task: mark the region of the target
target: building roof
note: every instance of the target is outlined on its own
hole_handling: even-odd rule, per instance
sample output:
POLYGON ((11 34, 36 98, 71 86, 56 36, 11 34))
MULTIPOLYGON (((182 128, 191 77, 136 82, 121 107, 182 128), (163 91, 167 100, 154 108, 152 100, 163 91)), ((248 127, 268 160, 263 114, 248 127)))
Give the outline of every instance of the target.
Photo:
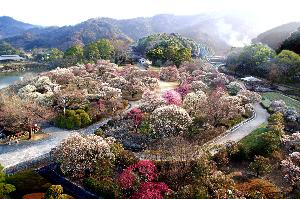
POLYGON ((261 80, 252 76, 248 76, 248 77, 241 78, 241 80, 249 82, 257 82, 261 81, 261 80))
POLYGON ((13 60, 14 61, 25 60, 25 58, 21 57, 18 55, 0 55, 0 61, 13 60))

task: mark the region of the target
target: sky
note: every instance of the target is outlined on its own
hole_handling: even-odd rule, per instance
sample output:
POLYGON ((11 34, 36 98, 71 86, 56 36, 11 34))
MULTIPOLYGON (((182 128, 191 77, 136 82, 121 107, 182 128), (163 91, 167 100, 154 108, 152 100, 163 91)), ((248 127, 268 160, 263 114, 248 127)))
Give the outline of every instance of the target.
POLYGON ((125 19, 137 17, 147 17, 159 14, 189 15, 207 13, 218 15, 227 14, 232 14, 253 24, 260 30, 272 28, 272 27, 293 21, 300 21, 300 14, 299 10, 300 4, 299 0, 221 0, 0 0, 0 16, 9 16, 21 21, 37 25, 48 26, 56 25, 60 26, 67 25, 73 25, 91 18, 100 17, 107 17, 119 19, 125 19))

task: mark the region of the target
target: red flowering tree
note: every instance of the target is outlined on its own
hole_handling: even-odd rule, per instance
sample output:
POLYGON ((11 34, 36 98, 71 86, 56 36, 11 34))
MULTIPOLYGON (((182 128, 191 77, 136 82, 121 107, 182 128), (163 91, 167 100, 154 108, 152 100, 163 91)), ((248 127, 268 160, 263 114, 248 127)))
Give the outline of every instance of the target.
POLYGON ((139 108, 133 108, 133 110, 132 108, 128 114, 128 117, 133 120, 133 122, 135 126, 136 131, 137 133, 137 130, 141 123, 143 119, 144 114, 143 113, 139 108))
POLYGON ((124 189, 131 188, 137 181, 140 182, 147 182, 155 180, 157 177, 157 169, 155 165, 152 161, 148 160, 142 160, 137 163, 130 166, 125 169, 124 169, 119 178, 119 182, 122 188, 126 188, 124 189))
POLYGON ((142 160, 137 163, 130 166, 123 170, 121 174, 118 179, 120 185, 122 189, 127 190, 139 190, 135 192, 130 198, 135 199, 163 199, 164 195, 171 192, 169 188, 165 183, 161 182, 154 182, 158 177, 157 173, 157 169, 155 165, 152 161, 148 160, 142 160))
POLYGON ((135 192, 131 198, 134 199, 163 199, 165 194, 171 193, 171 191, 167 185, 165 183, 161 182, 142 182, 139 189, 136 193, 135 192))
POLYGON ((180 94, 174 90, 169 90, 165 92, 164 91, 163 97, 168 105, 176 105, 178 106, 182 104, 182 99, 180 94))

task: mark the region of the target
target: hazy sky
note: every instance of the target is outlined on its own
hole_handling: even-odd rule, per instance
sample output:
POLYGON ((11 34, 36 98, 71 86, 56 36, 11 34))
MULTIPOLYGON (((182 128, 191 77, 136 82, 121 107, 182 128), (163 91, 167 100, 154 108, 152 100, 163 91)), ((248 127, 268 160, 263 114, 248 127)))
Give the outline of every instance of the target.
POLYGON ((209 0, 0 0, 0 15, 6 15, 22 21, 34 24, 47 26, 52 25, 70 25, 78 23, 90 18, 97 17, 108 17, 120 19, 125 18, 130 18, 142 16, 152 16, 156 14, 167 14, 187 15, 205 13, 228 13, 236 15, 254 23, 260 29, 266 29, 284 23, 295 21, 300 21, 300 0, 209 0))

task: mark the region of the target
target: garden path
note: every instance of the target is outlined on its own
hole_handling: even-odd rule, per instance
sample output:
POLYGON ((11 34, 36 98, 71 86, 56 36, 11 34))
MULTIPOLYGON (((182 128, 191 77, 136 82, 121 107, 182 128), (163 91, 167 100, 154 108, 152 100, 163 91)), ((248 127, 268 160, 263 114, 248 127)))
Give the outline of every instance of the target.
MULTIPOLYGON (((85 128, 78 130, 67 130, 54 127, 49 127, 42 130, 50 135, 47 138, 35 141, 27 141, 21 142, 17 144, 7 145, 0 145, 0 164, 6 168, 14 166, 18 164, 36 159, 47 154, 63 140, 70 136, 72 133, 78 132, 84 135, 92 134, 96 130, 100 127, 107 123, 107 122, 113 118, 107 118, 107 119, 97 123, 91 125, 85 128)), ((176 87, 178 83, 170 82, 164 82, 160 81, 160 92, 164 92, 166 90, 172 89, 176 87)), ((140 101, 136 101, 134 102, 130 102, 127 111, 129 111, 133 108, 139 106, 140 101)))
POLYGON ((253 131, 259 127, 259 126, 267 121, 269 117, 269 113, 258 103, 257 103, 253 105, 254 111, 256 113, 254 118, 248 122, 233 130, 225 136, 221 137, 215 141, 215 144, 223 144, 229 141, 233 141, 237 142, 241 140, 243 138, 248 135, 253 131))

